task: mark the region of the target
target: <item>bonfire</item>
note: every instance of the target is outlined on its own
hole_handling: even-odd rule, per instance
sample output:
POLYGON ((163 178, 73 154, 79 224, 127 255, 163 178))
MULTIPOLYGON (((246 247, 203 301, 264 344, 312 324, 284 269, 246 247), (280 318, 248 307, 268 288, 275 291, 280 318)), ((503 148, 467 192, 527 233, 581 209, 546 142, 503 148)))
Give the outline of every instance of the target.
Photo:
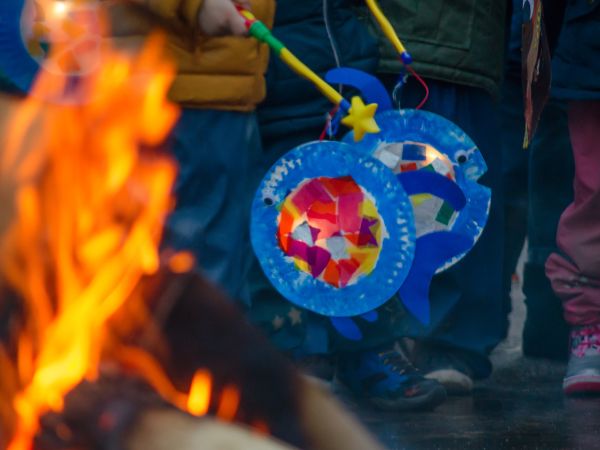
POLYGON ((161 247, 163 225, 174 204, 172 189, 178 168, 162 148, 178 116, 178 108, 166 99, 176 69, 163 54, 164 38, 153 36, 137 55, 126 54, 105 46, 95 49, 101 62, 94 70, 76 78, 42 70, 30 95, 16 105, 6 124, 0 154, 0 196, 14 207, 14 217, 0 219, 0 316, 7 325, 0 348, 0 439, 9 450, 97 448, 116 438, 124 448, 197 448, 198 442, 211 442, 206 417, 243 426, 246 431, 228 431, 224 435, 233 438, 241 433, 247 449, 257 435, 271 435, 298 447, 330 448, 330 431, 349 448, 378 448, 376 444, 325 395, 309 386, 243 319, 228 299, 194 272, 196 265, 193 256, 161 247), (318 415, 325 410, 336 416, 344 433, 324 429, 318 415))

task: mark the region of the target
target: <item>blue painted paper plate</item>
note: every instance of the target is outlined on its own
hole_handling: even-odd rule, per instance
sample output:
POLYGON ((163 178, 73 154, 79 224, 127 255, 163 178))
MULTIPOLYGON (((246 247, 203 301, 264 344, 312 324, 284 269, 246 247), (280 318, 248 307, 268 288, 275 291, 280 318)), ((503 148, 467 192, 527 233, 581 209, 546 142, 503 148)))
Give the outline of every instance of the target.
POLYGON ((251 239, 255 252, 266 275, 276 289, 291 302, 322 315, 337 317, 355 316, 374 310, 393 296, 403 283, 412 264, 415 246, 415 230, 410 201, 397 179, 383 164, 349 145, 337 142, 323 141, 299 146, 284 156, 269 170, 257 192, 253 205, 251 227, 251 239))
MULTIPOLYGON (((377 134, 366 135, 362 142, 354 143, 352 132, 346 135, 343 141, 353 145, 363 153, 377 158, 401 178, 401 174, 414 171, 431 171, 448 178, 455 182, 465 195, 467 202, 465 207, 459 211, 454 210, 448 203, 434 195, 417 195, 410 197, 413 204, 417 238, 434 232, 451 231, 473 239, 473 246, 481 235, 486 224, 489 213, 491 198, 491 190, 477 182, 487 170, 486 164, 478 148, 469 136, 454 123, 436 114, 424 111, 407 109, 385 111, 375 117, 382 131, 377 134)), ((465 256, 466 252, 451 258, 437 270, 439 272, 449 268, 465 256)))

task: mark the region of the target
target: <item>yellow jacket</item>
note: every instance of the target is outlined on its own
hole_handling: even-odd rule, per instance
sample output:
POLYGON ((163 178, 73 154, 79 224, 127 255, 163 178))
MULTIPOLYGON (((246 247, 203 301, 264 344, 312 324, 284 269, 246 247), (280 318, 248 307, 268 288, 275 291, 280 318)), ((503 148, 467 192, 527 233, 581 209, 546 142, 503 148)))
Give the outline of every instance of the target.
MULTIPOLYGON (((212 109, 243 111, 251 111, 265 97, 265 85, 264 76, 268 61, 268 48, 251 38, 229 37, 211 38, 199 35, 196 30, 198 13, 204 0, 123 0, 110 3, 109 14, 111 22, 111 32, 118 48, 138 48, 150 31, 160 28, 166 30, 168 35, 168 50, 178 64, 178 74, 171 89, 170 96, 172 100, 185 106, 212 109)), ((275 5, 274 0, 251 0, 252 10, 256 16, 270 26, 273 20, 275 5)))

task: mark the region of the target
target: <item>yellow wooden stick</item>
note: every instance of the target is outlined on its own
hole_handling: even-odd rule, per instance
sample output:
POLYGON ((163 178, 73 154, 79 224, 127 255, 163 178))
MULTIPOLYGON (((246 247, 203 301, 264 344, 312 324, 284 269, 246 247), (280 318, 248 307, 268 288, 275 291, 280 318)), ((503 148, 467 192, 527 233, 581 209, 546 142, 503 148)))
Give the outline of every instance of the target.
POLYGON ((308 67, 292 53, 286 48, 282 48, 279 54, 280 58, 296 73, 312 82, 321 92, 329 100, 334 104, 339 105, 345 100, 333 87, 326 82, 308 67))
POLYGON ((412 58, 399 38, 392 25, 380 8, 376 0, 365 0, 367 5, 381 28, 384 34, 392 44, 401 56, 404 64, 408 65, 412 63, 412 58))
POLYGON ((378 133, 380 130, 374 118, 377 108, 377 104, 365 105, 361 98, 356 96, 349 102, 329 84, 320 77, 287 49, 283 43, 277 39, 263 23, 257 20, 251 12, 239 7, 239 12, 246 21, 250 34, 260 41, 266 43, 294 72, 312 82, 329 101, 338 106, 346 115, 341 122, 354 130, 354 141, 360 141, 366 133, 378 133))

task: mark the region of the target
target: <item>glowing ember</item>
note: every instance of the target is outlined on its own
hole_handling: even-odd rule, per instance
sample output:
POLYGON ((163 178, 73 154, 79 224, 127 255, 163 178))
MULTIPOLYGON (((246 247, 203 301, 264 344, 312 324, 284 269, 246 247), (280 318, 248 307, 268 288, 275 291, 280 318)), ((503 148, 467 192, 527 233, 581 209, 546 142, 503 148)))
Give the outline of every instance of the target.
POLYGON ((170 269, 175 273, 179 274, 188 272, 194 268, 196 262, 194 257, 192 253, 186 252, 179 252, 174 255, 169 259, 168 264, 170 269))
POLYGON ((226 386, 221 393, 221 396, 218 410, 217 411, 217 417, 225 421, 233 421, 238 411, 239 406, 240 402, 240 393, 238 389, 234 386, 226 386))

